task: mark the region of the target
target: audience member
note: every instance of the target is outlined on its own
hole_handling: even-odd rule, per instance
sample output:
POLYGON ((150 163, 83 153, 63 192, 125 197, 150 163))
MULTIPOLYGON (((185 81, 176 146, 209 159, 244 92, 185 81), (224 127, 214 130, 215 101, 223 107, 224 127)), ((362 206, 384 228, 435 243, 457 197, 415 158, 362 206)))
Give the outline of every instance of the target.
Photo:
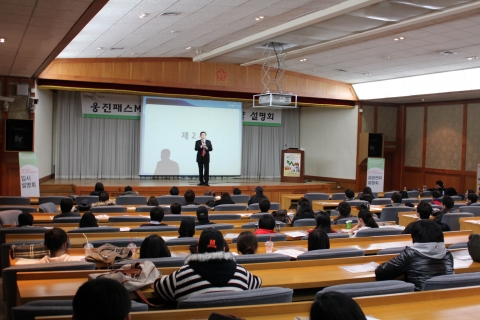
POLYGON ((391 197, 391 205, 387 205, 389 206, 393 206, 394 207, 399 206, 403 206, 402 201, 403 197, 402 196, 399 192, 394 192, 391 197))
POLYGON ((258 227, 259 227, 255 232, 255 234, 268 234, 277 233, 274 231, 276 224, 276 222, 272 215, 268 213, 266 213, 259 218, 258 223, 258 227))
POLYGON ((147 206, 159 206, 159 204, 158 199, 154 196, 152 196, 148 198, 147 202, 147 206))
POLYGON ((238 188, 234 188, 233 190, 233 194, 236 195, 240 195, 241 194, 241 190, 238 188))
POLYGON ((27 212, 22 212, 18 217, 18 223, 17 227, 25 227, 32 226, 34 220, 33 215, 27 212))
POLYGON ((442 210, 432 212, 431 219, 435 220, 437 222, 441 222, 442 219, 444 214, 452 213, 453 212, 458 212, 454 208, 454 200, 449 196, 444 196, 442 200, 442 210))
POLYGON ((444 186, 443 182, 441 180, 437 180, 436 183, 436 188, 440 193, 443 197, 445 189, 444 186))
POLYGON ((349 203, 345 201, 344 201, 340 203, 337 208, 336 211, 338 211, 338 215, 337 217, 333 219, 333 223, 336 224, 337 224, 338 220, 345 218, 351 218, 355 217, 351 214, 351 207, 349 203))
POLYGON ((345 195, 346 201, 356 200, 355 198, 355 194, 353 190, 352 189, 348 189, 345 191, 345 195))
POLYGON ((467 199, 468 194, 473 193, 475 194, 475 191, 472 189, 468 189, 464 194, 460 194, 458 195, 462 198, 461 199, 466 201, 467 199))
POLYGON ((477 203, 478 200, 478 196, 474 193, 469 193, 467 196, 466 205, 470 206, 471 204, 476 203, 477 203))
POLYGON ((362 195, 359 200, 369 201, 367 202, 371 203, 374 198, 375 198, 373 193, 370 187, 365 187, 363 190, 362 195))
POLYGON ((180 226, 178 230, 179 237, 177 238, 192 237, 194 236, 196 231, 195 228, 195 221, 192 219, 184 219, 180 222, 180 226))
POLYGON ((259 203, 259 207, 260 213, 268 213, 268 212, 270 209, 271 204, 269 200, 267 199, 262 199, 259 203))
POLYGON ((215 224, 214 222, 210 222, 208 218, 208 208, 204 206, 199 206, 196 211, 197 220, 199 220, 194 224, 198 225, 215 224))
POLYGON ((253 275, 243 267, 236 264, 233 254, 224 252, 225 248, 225 241, 221 232, 217 230, 204 230, 200 236, 197 248, 198 253, 189 255, 185 260, 185 265, 170 275, 157 279, 154 284, 154 290, 163 299, 169 301, 182 301, 189 297, 200 293, 205 294, 211 292, 223 292, 256 289, 261 287, 261 279, 253 275))
POLYGON ((145 238, 141 245, 140 250, 140 259, 156 258, 171 257, 170 251, 165 242, 163 238, 155 234, 154 234, 145 238))
POLYGON ((213 192, 211 190, 207 190, 204 192, 204 196, 214 196, 213 192))
POLYGON ((433 190, 431 194, 432 194, 432 204, 437 205, 442 205, 442 196, 439 190, 433 190))
POLYGON ((393 280, 404 274, 404 280, 415 285, 415 290, 422 290, 425 281, 433 277, 443 275, 454 274, 454 266, 452 254, 445 248, 444 237, 442 230, 434 221, 426 220, 419 220, 413 225, 411 235, 413 243, 412 247, 406 247, 404 251, 394 258, 389 261, 378 266, 375 271, 377 280, 393 280))
POLYGON ((258 247, 258 241, 256 235, 254 234, 250 231, 245 231, 240 233, 237 239, 237 251, 238 253, 243 255, 250 254, 256 254, 258 247))
POLYGON ((159 207, 153 207, 150 211, 150 216, 151 220, 150 223, 146 224, 143 224, 139 227, 154 226, 167 226, 167 224, 161 223, 164 217, 164 211, 162 207, 158 206, 159 207))
POLYGON ((194 202, 195 198, 195 193, 193 190, 189 189, 184 193, 184 201, 183 205, 199 205, 199 204, 194 202))
POLYGON ((46 255, 35 263, 49 263, 69 261, 77 261, 79 260, 72 257, 67 254, 67 249, 69 246, 69 239, 65 231, 62 229, 55 227, 46 231, 44 237, 44 243, 50 252, 50 255, 46 255))
POLYGON ((255 195, 251 196, 250 200, 248 201, 248 205, 250 205, 254 203, 260 203, 261 200, 265 199, 269 200, 268 199, 263 193, 264 191, 263 187, 259 186, 258 186, 254 189, 255 195))
POLYGON ((285 223, 290 223, 287 211, 284 209, 280 209, 282 210, 274 211, 271 214, 274 218, 277 221, 285 223))
POLYGON ((95 190, 90 193, 91 196, 99 196, 101 192, 104 192, 104 186, 101 182, 97 182, 95 185, 94 189, 95 190))
POLYGON ((82 216, 79 225, 80 228, 94 227, 98 227, 97 219, 96 219, 95 215, 90 212, 85 212, 82 216))
POLYGON ((292 221, 292 226, 297 220, 304 219, 314 219, 315 215, 310 202, 307 198, 303 197, 298 200, 298 208, 296 213, 292 221))
POLYGON ((124 189, 124 192, 119 196, 139 196, 139 193, 132 190, 134 189, 130 186, 126 186, 124 189))
POLYGON ((323 293, 320 297, 315 299, 310 311, 310 320, 366 320, 366 317, 357 302, 350 297, 340 292, 331 291, 323 293))
POLYGON ((450 188, 446 188, 445 191, 445 195, 452 197, 453 196, 457 196, 457 192, 455 188, 451 187, 450 188))
POLYGON ((129 314, 131 309, 131 301, 130 294, 123 285, 116 281, 108 278, 101 277, 86 282, 80 286, 75 295, 72 302, 73 308, 73 320, 130 320, 129 314))
POLYGON ((61 213, 54 216, 53 220, 54 219, 66 217, 80 217, 80 216, 79 212, 74 211, 72 212, 73 205, 73 201, 70 197, 66 197, 60 200, 60 207, 61 213))
POLYGON ((320 229, 314 229, 309 233, 308 238, 308 251, 324 249, 330 249, 330 245, 329 238, 327 234, 327 233, 320 229))
POLYGON ((91 207, 97 207, 102 206, 115 205, 115 201, 111 200, 109 200, 109 194, 106 192, 101 192, 99 196, 99 201, 97 202, 92 204, 91 207))
POLYGON ((170 192, 169 190, 170 195, 179 195, 179 191, 178 187, 174 186, 170 189, 170 192))
POLYGON ((220 199, 215 201, 213 206, 216 207, 214 206, 225 204, 235 204, 235 203, 232 199, 229 193, 227 192, 224 193, 223 192, 220 198, 220 199))
POLYGON ((359 211, 358 216, 358 224, 350 230, 350 236, 355 237, 357 232, 360 230, 371 228, 379 228, 379 227, 372 215, 368 209, 363 209, 359 211))
POLYGON ((181 204, 177 202, 176 202, 172 204, 171 203, 170 208, 171 214, 181 214, 181 204))
MULTIPOLYGON (((417 205, 416 214, 419 219, 428 220, 433 211, 433 210, 430 204, 426 202, 422 201, 417 205)), ((411 234, 411 232, 413 225, 418 221, 414 221, 410 223, 409 223, 402 232, 402 234, 411 234)))
POLYGON ((326 233, 336 233, 336 231, 331 228, 331 222, 330 215, 325 211, 320 211, 317 215, 315 219, 316 219, 316 229, 324 231, 326 233))

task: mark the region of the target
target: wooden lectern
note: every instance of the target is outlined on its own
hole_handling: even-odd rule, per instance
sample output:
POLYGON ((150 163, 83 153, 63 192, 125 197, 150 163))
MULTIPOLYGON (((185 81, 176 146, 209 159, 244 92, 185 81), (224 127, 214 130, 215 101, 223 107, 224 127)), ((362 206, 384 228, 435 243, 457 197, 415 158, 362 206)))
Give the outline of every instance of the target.
POLYGON ((281 182, 287 182, 304 183, 304 151, 297 149, 288 149, 282 150, 281 157, 281 182))

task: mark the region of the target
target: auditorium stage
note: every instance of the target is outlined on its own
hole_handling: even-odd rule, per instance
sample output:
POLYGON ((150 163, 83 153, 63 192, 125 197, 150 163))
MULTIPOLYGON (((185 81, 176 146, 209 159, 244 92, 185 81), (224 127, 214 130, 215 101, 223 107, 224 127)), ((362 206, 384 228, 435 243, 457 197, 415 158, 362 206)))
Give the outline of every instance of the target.
POLYGON ((107 192, 113 197, 120 195, 123 191, 125 186, 129 185, 142 196, 158 196, 168 194, 171 186, 178 186, 181 195, 188 189, 192 189, 197 195, 203 195, 206 190, 210 190, 219 195, 224 192, 232 193, 234 188, 239 187, 243 194, 248 194, 253 195, 255 187, 261 185, 264 189, 264 193, 272 202, 280 202, 281 194, 303 194, 309 192, 326 192, 324 193, 336 192, 336 183, 325 181, 311 181, 304 183, 295 183, 281 182, 279 178, 275 179, 270 179, 236 178, 231 177, 227 178, 211 178, 209 187, 201 186, 197 186, 198 180, 194 179, 83 179, 51 179, 40 184, 41 196, 52 195, 88 195, 94 188, 95 183, 99 181, 103 183, 107 192))

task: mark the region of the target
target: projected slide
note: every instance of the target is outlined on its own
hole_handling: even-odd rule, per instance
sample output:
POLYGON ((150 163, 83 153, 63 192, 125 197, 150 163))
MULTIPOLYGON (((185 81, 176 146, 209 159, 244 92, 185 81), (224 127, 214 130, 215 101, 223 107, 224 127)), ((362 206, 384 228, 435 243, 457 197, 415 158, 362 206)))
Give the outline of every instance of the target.
POLYGON ((196 161, 195 141, 200 139, 200 132, 204 130, 207 134, 206 139, 211 141, 213 150, 210 154, 210 176, 239 176, 241 171, 242 127, 242 105, 238 102, 199 100, 156 97, 143 97, 141 120, 141 140, 140 175, 154 175, 187 176, 198 175, 198 167, 196 161))

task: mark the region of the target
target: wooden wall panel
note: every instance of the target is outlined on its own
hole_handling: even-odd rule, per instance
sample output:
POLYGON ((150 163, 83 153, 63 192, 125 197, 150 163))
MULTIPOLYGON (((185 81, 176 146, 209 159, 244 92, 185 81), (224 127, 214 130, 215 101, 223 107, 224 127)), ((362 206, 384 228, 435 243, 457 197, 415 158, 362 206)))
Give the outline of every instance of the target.
POLYGON ((404 174, 404 187, 407 187, 407 189, 415 189, 422 188, 424 184, 423 179, 423 172, 421 169, 415 168, 411 168, 405 167, 404 174))

